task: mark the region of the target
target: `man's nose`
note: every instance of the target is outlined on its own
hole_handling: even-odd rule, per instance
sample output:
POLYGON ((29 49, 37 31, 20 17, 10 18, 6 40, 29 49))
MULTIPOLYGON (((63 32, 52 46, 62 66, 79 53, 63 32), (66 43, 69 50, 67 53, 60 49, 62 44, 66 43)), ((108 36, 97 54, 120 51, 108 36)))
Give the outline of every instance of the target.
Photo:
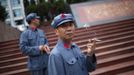
POLYGON ((65 29, 68 31, 71 31, 72 29, 73 28, 69 26, 65 29))
POLYGON ((72 31, 72 27, 71 29, 70 27, 66 29, 67 32, 71 32, 72 31))

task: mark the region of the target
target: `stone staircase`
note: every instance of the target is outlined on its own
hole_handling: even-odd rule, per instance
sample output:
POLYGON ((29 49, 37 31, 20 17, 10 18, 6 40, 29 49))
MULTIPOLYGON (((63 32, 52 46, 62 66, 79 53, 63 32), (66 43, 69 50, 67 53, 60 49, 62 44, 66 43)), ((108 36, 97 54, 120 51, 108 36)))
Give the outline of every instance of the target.
MULTIPOLYGON (((87 30, 84 28, 80 28, 76 29, 75 38, 72 40, 83 50, 87 49, 86 48, 87 40, 90 38, 96 37, 103 41, 97 42, 96 54, 97 58, 97 70, 89 74, 92 75, 133 75, 134 71, 134 19, 129 19, 131 20, 126 20, 117 22, 99 25, 88 27, 87 30), (97 34, 95 35, 92 33, 96 32, 97 34)), ((18 46, 19 40, 17 39, 8 41, 2 42, 0 42, 0 75, 30 75, 26 65, 27 63, 27 56, 22 55, 22 54, 19 49, 19 44, 18 46)), ((50 48, 52 49, 55 45, 57 40, 57 37, 54 32, 50 30, 49 32, 46 32, 46 35, 50 44, 50 48)))

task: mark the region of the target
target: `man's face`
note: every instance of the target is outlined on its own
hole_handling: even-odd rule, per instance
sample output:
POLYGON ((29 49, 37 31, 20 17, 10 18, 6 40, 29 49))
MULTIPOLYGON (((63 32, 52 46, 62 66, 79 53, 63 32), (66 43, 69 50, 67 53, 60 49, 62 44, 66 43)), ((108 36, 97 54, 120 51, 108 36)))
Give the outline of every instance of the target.
POLYGON ((33 25, 38 26, 40 25, 40 20, 36 18, 32 20, 33 25))
POLYGON ((55 30, 57 36, 58 35, 61 39, 66 40, 72 40, 74 34, 75 28, 74 23, 72 22, 66 22, 68 23, 64 23, 64 24, 60 26, 55 30))

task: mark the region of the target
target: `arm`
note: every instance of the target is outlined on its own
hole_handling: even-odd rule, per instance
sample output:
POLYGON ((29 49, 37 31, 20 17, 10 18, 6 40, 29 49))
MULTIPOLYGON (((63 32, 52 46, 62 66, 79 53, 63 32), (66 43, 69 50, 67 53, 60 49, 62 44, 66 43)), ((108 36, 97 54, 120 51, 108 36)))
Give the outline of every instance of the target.
POLYGON ((29 46, 29 44, 26 33, 22 33, 20 37, 20 48, 23 54, 33 56, 42 54, 41 53, 40 49, 39 51, 39 46, 29 46))
POLYGON ((50 55, 49 61, 48 64, 48 75, 65 75, 65 72, 63 63, 64 61, 63 62, 61 58, 54 55, 50 55))
POLYGON ((96 57, 94 53, 92 56, 86 56, 86 62, 87 70, 90 72, 94 71, 96 68, 97 62, 96 61, 96 57))
POLYGON ((88 41, 90 42, 87 44, 87 50, 83 51, 82 54, 83 52, 86 56, 86 60, 87 70, 90 72, 95 70, 96 68, 97 61, 96 63, 97 60, 96 59, 95 53, 96 43, 96 39, 92 39, 88 41))
MULTIPOLYGON (((47 36, 44 36, 44 46, 43 47, 44 51, 48 54, 50 54, 50 50, 47 38, 45 37, 47 36)), ((43 31, 43 35, 45 35, 45 33, 43 31)))

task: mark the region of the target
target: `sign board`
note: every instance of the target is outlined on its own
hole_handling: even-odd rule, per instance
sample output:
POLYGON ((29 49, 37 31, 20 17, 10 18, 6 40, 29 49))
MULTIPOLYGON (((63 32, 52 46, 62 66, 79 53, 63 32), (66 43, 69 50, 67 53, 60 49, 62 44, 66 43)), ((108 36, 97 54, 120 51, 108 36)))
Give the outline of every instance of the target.
POLYGON ((75 4, 70 5, 72 12, 75 18, 77 27, 84 27, 82 26, 86 24, 91 25, 96 25, 112 22, 123 20, 127 19, 134 18, 134 0, 96 0, 94 1, 90 1, 85 3, 81 3, 75 4))

